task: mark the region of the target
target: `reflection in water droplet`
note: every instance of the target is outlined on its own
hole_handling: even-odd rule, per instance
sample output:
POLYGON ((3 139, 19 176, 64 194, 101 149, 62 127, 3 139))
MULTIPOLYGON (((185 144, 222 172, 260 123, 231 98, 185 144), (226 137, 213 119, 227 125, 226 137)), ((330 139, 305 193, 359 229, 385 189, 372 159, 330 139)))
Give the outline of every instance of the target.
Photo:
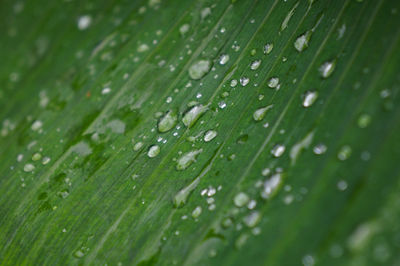
POLYGON ((307 31, 307 32, 303 34, 297 38, 294 44, 295 49, 300 52, 301 52, 307 48, 308 46, 308 44, 312 34, 312 31, 307 31))
POLYGON ((323 154, 325 153, 327 149, 326 145, 325 145, 321 143, 319 144, 318 144, 315 146, 314 146, 313 150, 314 154, 319 155, 323 154))

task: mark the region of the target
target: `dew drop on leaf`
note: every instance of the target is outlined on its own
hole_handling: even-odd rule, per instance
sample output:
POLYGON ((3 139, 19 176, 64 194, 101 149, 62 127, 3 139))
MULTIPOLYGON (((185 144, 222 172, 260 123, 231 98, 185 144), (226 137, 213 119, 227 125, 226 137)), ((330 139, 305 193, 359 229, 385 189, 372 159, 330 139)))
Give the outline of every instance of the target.
POLYGON ((274 106, 272 105, 268 105, 268 106, 261 108, 257 109, 253 114, 253 118, 255 121, 259 121, 263 120, 263 119, 265 116, 268 110, 269 110, 274 106))
POLYGON ((177 164, 176 169, 180 171, 185 169, 189 167, 192 163, 196 161, 196 156, 202 152, 204 150, 200 149, 198 150, 196 150, 188 152, 184 154, 177 160, 177 164))
POLYGON ((250 66, 250 69, 253 70, 257 70, 261 64, 261 60, 256 60, 252 62, 250 66))
POLYGON ((193 64, 191 66, 188 71, 189 73, 190 78, 196 80, 200 79, 203 77, 210 71, 211 67, 211 61, 202 59, 197 61, 193 64))
POLYGON ((260 222, 261 218, 261 214, 257 211, 254 211, 252 212, 243 218, 243 221, 245 225, 251 228, 255 226, 260 222))
POLYGON ((219 59, 219 63, 220 65, 224 65, 228 62, 230 58, 228 54, 222 54, 219 59))
POLYGON ((246 205, 249 201, 250 199, 248 195, 247 194, 243 192, 239 192, 234 198, 234 204, 238 207, 242 207, 246 205))
POLYGON ((211 141, 213 139, 217 136, 217 132, 214 130, 209 130, 205 133, 204 137, 204 141, 207 142, 211 141))
POLYGON ((278 157, 282 156, 285 151, 285 146, 280 144, 276 144, 278 145, 275 145, 271 151, 271 153, 274 157, 278 158, 278 157))
POLYGON ((264 45, 264 49, 263 50, 264 54, 266 54, 266 55, 270 53, 271 53, 271 52, 273 49, 273 45, 272 43, 268 43, 264 45))
POLYGON ((150 146, 150 147, 147 154, 149 156, 147 157, 153 158, 157 156, 160 152, 160 147, 157 145, 154 145, 150 146))
POLYGON ((269 79, 268 84, 267 82, 268 87, 272 88, 276 88, 279 84, 279 78, 275 77, 273 77, 269 79))
POLYGON ((312 33, 312 31, 307 31, 307 32, 298 37, 294 43, 294 46, 297 51, 301 52, 307 48, 308 47, 308 43, 311 37, 312 33))
POLYGON ((192 216, 193 218, 197 218, 201 215, 202 211, 202 210, 201 206, 197 206, 192 212, 192 216))
POLYGON ((186 127, 191 128, 199 118, 202 114, 203 114, 208 110, 208 106, 204 106, 200 104, 201 105, 196 105, 194 106, 185 113, 182 119, 182 121, 186 127))
POLYGON ((339 151, 337 156, 339 160, 343 161, 348 159, 350 156, 352 152, 352 150, 350 146, 346 145, 345 145, 341 147, 339 151))
POLYGON ((265 181, 263 185, 263 189, 261 193, 261 197, 265 199, 268 199, 272 197, 278 189, 279 188, 282 181, 282 174, 280 173, 276 173, 278 174, 275 174, 265 181))
POLYGON ((177 112, 174 110, 168 110, 165 115, 160 118, 158 122, 158 131, 162 133, 170 130, 177 124, 178 118, 177 112))
POLYGON ((244 87, 249 83, 250 79, 246 77, 241 77, 240 80, 240 84, 244 87))
POLYGON ((326 78, 330 77, 334 70, 336 65, 336 60, 332 60, 334 61, 328 61, 322 64, 319 69, 320 74, 322 78, 326 78))
POLYGON ((25 164, 23 170, 26 172, 32 172, 35 168, 36 167, 32 164, 28 163, 29 164, 25 164))
POLYGON ((318 97, 318 92, 314 91, 307 91, 304 95, 303 104, 302 102, 303 107, 307 108, 314 104, 318 97))

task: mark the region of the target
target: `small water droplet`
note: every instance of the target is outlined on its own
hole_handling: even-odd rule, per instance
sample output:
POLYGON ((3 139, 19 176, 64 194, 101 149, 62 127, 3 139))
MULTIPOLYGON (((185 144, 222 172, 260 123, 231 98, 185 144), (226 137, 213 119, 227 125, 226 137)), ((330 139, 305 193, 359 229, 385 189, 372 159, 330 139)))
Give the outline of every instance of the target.
POLYGON ((250 69, 253 70, 257 70, 261 64, 261 60, 256 60, 252 62, 250 66, 250 69))
POLYGON ((234 198, 234 204, 238 207, 242 207, 246 205, 249 201, 250 199, 248 195, 247 194, 243 192, 239 192, 234 198))
POLYGON ((149 156, 147 157, 153 158, 157 156, 160 152, 160 147, 157 145, 154 145, 150 146, 150 147, 147 154, 149 156))
POLYGON ((233 79, 232 81, 231 79, 230 86, 232 87, 236 87, 238 83, 239 82, 235 79, 233 79))
POLYGON ((38 131, 40 128, 41 130, 41 128, 43 124, 41 121, 37 120, 31 125, 31 129, 34 131, 38 131))
POLYGON ((320 74, 322 78, 328 78, 333 72, 335 68, 336 64, 336 60, 332 60, 334 61, 328 61, 322 64, 319 69, 320 74))
POLYGON ((33 153, 32 160, 33 161, 37 161, 41 159, 42 157, 43 156, 39 153, 35 153, 34 155, 33 153))
POLYGON ((182 36, 186 34, 189 30, 190 29, 190 25, 188 24, 183 24, 179 29, 179 31, 182 36))
POLYGON ((279 78, 277 77, 273 77, 269 79, 268 84, 267 82, 268 87, 272 88, 276 88, 279 84, 279 78))
POLYGON ((200 79, 203 77, 210 71, 211 67, 211 61, 202 59, 195 62, 188 70, 190 78, 196 80, 200 79))
POLYGON ((32 164, 29 163, 24 165, 24 169, 22 169, 26 172, 32 172, 35 168, 36 167, 32 164))
POLYGON ((133 150, 136 151, 137 151, 142 148, 144 144, 142 143, 144 142, 138 142, 133 146, 133 150))
POLYGON ((308 91, 304 94, 303 98, 304 97, 302 105, 306 108, 311 106, 317 100, 318 96, 318 92, 316 91, 308 91))
POLYGON ((348 185, 346 181, 344 180, 340 180, 337 184, 337 188, 341 191, 343 191, 347 189, 348 185))
POLYGON ((282 181, 282 174, 280 173, 276 173, 264 182, 263 191, 262 189, 261 196, 262 198, 267 199, 271 198, 273 196, 280 186, 282 181))
POLYGON ((365 128, 370 124, 371 120, 371 116, 368 114, 363 114, 361 115, 360 115, 357 121, 357 123, 358 127, 363 128, 365 128))
POLYGON ((137 51, 137 52, 141 53, 145 52, 149 50, 149 46, 146 44, 142 44, 138 46, 137 51))
POLYGON ((204 141, 207 142, 211 141, 213 139, 217 136, 217 132, 214 130, 209 130, 205 133, 204 137, 204 141))
POLYGON ((202 211, 202 210, 201 206, 197 206, 192 212, 192 216, 193 218, 197 218, 201 215, 202 211))
POLYGON ((219 59, 219 63, 220 65, 224 65, 228 62, 230 58, 228 54, 222 54, 219 59))
POLYGON ((348 145, 344 145, 344 147, 343 145, 339 151, 337 156, 339 160, 343 161, 348 159, 350 156, 352 152, 352 150, 350 146, 348 145))
POLYGON ((278 145, 275 145, 271 151, 271 153, 274 157, 278 158, 278 157, 282 156, 285 151, 285 146, 280 144, 276 144, 278 145))
POLYGON ((178 116, 176 111, 174 110, 168 110, 165 115, 160 118, 158 122, 158 131, 162 133, 166 132, 170 130, 177 124, 178 120, 178 116))
POLYGON ((271 53, 272 49, 273 51, 273 45, 272 43, 268 43, 264 45, 264 51, 263 49, 264 54, 268 54, 271 53))
POLYGON ((327 150, 327 149, 326 145, 322 144, 321 142, 320 144, 318 144, 315 146, 314 146, 313 150, 314 154, 319 155, 324 154, 327 150))
POLYGON ((269 110, 274 106, 272 105, 268 105, 268 106, 261 108, 257 109, 253 114, 253 118, 255 121, 259 121, 263 120, 263 119, 265 116, 268 110, 269 110))
POLYGON ((244 87, 249 83, 250 79, 246 77, 241 77, 240 80, 240 84, 244 87))
POLYGON ((261 214, 257 211, 253 211, 248 215, 244 217, 243 221, 246 225, 247 226, 251 228, 255 226, 260 222, 261 218, 261 214))
POLYGON ((80 17, 79 16, 77 26, 79 30, 86 30, 90 25, 92 21, 92 19, 90 15, 84 15, 80 17))

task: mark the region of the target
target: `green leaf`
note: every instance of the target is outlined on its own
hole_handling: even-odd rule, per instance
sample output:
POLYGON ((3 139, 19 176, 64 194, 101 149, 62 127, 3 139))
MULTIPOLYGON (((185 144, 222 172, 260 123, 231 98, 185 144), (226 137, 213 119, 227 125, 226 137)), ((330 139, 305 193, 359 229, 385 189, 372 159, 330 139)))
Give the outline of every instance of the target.
POLYGON ((285 1, 276 0, 218 1, 205 0, 25 1, 4 0, 0 4, 1 25, 0 30, 0 265, 245 265, 395 265, 399 264, 400 174, 400 107, 399 102, 400 74, 400 2, 391 0, 285 1))

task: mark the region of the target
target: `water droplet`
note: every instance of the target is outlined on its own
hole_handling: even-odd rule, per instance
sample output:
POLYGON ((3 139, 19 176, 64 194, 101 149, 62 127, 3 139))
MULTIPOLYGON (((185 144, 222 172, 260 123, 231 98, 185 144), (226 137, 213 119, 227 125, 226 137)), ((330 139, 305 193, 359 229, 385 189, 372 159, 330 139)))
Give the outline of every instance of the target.
POLYGON ((179 31, 181 35, 185 35, 189 30, 190 29, 190 25, 188 24, 183 24, 179 29, 179 31))
POLYGON ((199 60, 193 64, 192 65, 188 70, 190 78, 196 80, 200 79, 203 77, 210 71, 211 67, 211 62, 210 60, 206 60, 202 59, 204 60, 199 60))
POLYGON ((243 221, 247 226, 251 228, 255 226, 260 222, 261 218, 261 214, 257 211, 253 211, 248 215, 244 217, 243 221))
POLYGON ((268 54, 271 53, 272 49, 273 51, 273 44, 271 43, 266 43, 268 44, 264 45, 264 51, 263 49, 264 54, 268 54))
POLYGON ((350 156, 352 152, 352 150, 350 146, 346 145, 344 145, 344 147, 343 145, 339 151, 337 156, 339 160, 343 161, 348 159, 350 156))
POLYGON ((202 210, 201 206, 197 206, 192 212, 192 216, 193 218, 197 218, 201 215, 202 211, 202 210))
POLYGON ((347 189, 348 185, 346 181, 344 180, 340 180, 337 184, 337 188, 341 191, 343 191, 347 189))
POLYGON ((303 138, 303 139, 294 145, 290 151, 290 156, 292 165, 295 164, 296 161, 300 153, 303 149, 307 149, 313 140, 314 133, 313 131, 309 133, 303 138))
POLYGON ((144 52, 148 51, 149 50, 149 46, 146 44, 142 44, 137 48, 137 52, 141 53, 144 52))
POLYGON ((243 192, 239 192, 234 198, 234 204, 238 207, 242 207, 246 205, 249 201, 250 199, 248 195, 247 194, 243 192))
POLYGON ((261 60, 256 60, 252 62, 250 66, 250 69, 253 70, 257 70, 261 64, 261 60))
POLYGON ((136 151, 137 151, 142 148, 144 144, 142 143, 144 142, 138 142, 133 146, 133 150, 136 151))
POLYGON ((209 130, 205 133, 204 137, 204 141, 207 142, 211 141, 213 139, 217 136, 217 132, 214 130, 209 130))
POLYGON ((249 83, 250 79, 246 77, 241 77, 240 80, 240 84, 244 87, 249 83))
POLYGON ((33 153, 32 160, 33 161, 37 161, 41 159, 42 157, 43 156, 39 153, 35 153, 34 155, 33 153))
POLYGON ((222 54, 219 59, 219 63, 220 65, 224 65, 228 62, 230 58, 228 54, 222 54))
POLYGON ((313 150, 314 154, 319 155, 324 154, 327 150, 327 149, 326 145, 322 144, 321 142, 320 144, 318 144, 315 146, 314 146, 313 150))
POLYGON ((244 134, 240 136, 239 136, 237 140, 235 141, 239 144, 245 144, 247 142, 248 138, 248 134, 244 134))
POLYGON ((304 94, 303 98, 304 97, 302 105, 306 108, 309 107, 317 100, 318 96, 318 92, 314 91, 308 91, 304 94))
POLYGON ((157 145, 154 145, 150 146, 150 147, 147 154, 149 156, 147 157, 153 158, 157 156, 160 152, 160 147, 157 145))
POLYGON ((276 144, 278 145, 275 145, 271 151, 271 153, 274 157, 278 158, 278 157, 282 156, 285 150, 285 146, 280 144, 276 144))
POLYGON ((41 121, 37 120, 31 125, 31 129, 34 131, 38 131, 40 128, 41 130, 41 128, 43 124, 41 121))
POLYGON ((191 128, 199 118, 202 114, 203 114, 208 110, 208 106, 198 105, 194 106, 190 109, 190 110, 185 113, 182 119, 182 121, 186 127, 191 128))
POLYGON ((267 82, 268 87, 272 88, 276 88, 279 84, 279 78, 277 77, 273 77, 269 79, 268 84, 267 82))
POLYGON ((26 172, 32 172, 35 168, 35 166, 33 164, 29 163, 27 164, 25 164, 23 170, 26 172))
POLYGON ((86 30, 90 25, 92 21, 92 19, 90 15, 84 15, 80 17, 79 16, 77 26, 79 30, 86 30))
POLYGON ((158 122, 158 131, 162 133, 170 130, 177 124, 178 120, 178 116, 176 111, 174 110, 168 110, 165 115, 160 118, 158 122))
POLYGON ((257 109, 253 114, 253 118, 255 121, 259 121, 263 120, 263 119, 265 116, 268 110, 270 110, 273 106, 274 105, 270 105, 262 108, 257 109))
POLYGON ((264 186, 262 191, 261 193, 261 197, 265 199, 268 199, 272 197, 278 189, 280 187, 282 180, 282 174, 280 173, 276 173, 270 178, 264 182, 264 186))
POLYGON ((322 64, 319 69, 320 74, 322 78, 328 78, 333 72, 335 68, 336 64, 336 60, 332 60, 334 61, 328 61, 322 64))
POLYGON ((110 93, 111 92, 111 88, 106 87, 108 88, 103 88, 101 92, 102 95, 105 95, 110 93))
POLYGON ((364 114, 360 115, 357 121, 357 125, 361 128, 365 128, 370 124, 371 120, 371 116, 368 114, 364 114))
POLYGON ((294 13, 296 9, 299 4, 299 3, 298 1, 288 13, 283 21, 281 25, 280 31, 281 31, 285 30, 288 26, 288 24, 290 20, 294 14, 294 13))
POLYGON ((294 43, 294 46, 297 51, 301 52, 307 48, 308 46, 308 44, 312 34, 312 31, 307 31, 307 32, 298 37, 294 43))
POLYGON ((302 259, 302 264, 305 266, 313 266, 315 263, 315 258, 314 260, 313 256, 309 255, 305 255, 302 259))
POLYGON ((201 148, 200 150, 196 150, 188 152, 184 154, 178 159, 176 169, 180 171, 181 170, 183 170, 189 167, 192 163, 196 161, 196 156, 202 152, 203 151, 201 148))
POLYGON ((231 79, 230 86, 232 87, 236 87, 238 83, 239 82, 235 79, 233 79, 232 81, 231 79))

